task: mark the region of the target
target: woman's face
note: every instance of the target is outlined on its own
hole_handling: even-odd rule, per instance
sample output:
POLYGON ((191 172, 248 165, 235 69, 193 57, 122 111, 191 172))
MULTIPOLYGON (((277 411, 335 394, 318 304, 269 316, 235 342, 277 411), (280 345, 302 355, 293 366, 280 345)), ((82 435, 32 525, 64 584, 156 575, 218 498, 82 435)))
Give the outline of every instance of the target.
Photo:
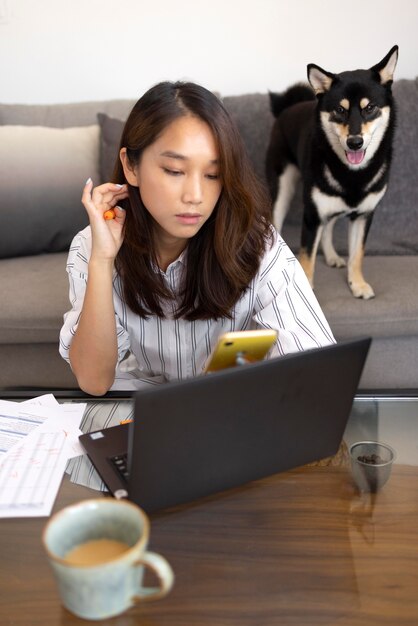
POLYGON ((199 118, 191 116, 184 116, 171 123, 157 139, 154 143, 144 150, 140 162, 133 171, 143 204, 157 223, 155 232, 157 253, 164 259, 167 255, 173 260, 187 245, 187 241, 195 235, 212 214, 221 193, 222 187, 219 174, 219 156, 215 140, 211 130, 207 124, 199 118))

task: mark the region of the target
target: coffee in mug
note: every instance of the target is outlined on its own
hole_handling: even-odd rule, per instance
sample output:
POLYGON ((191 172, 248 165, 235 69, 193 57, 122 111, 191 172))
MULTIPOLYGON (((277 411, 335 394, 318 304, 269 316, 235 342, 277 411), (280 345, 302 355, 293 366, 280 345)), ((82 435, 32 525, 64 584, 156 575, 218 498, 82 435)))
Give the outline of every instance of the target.
POLYGON ((73 613, 85 619, 99 620, 118 615, 139 601, 161 598, 169 592, 173 584, 174 576, 171 567, 161 555, 147 551, 150 524, 147 516, 138 506, 125 500, 117 500, 110 498, 101 498, 81 502, 63 509, 53 516, 44 529, 43 542, 56 578, 61 599, 65 607, 73 613), (145 588, 142 584, 144 567, 151 569, 159 580, 159 588, 145 588))
POLYGON ((125 552, 129 549, 129 545, 127 543, 110 539, 103 538, 101 539, 91 540, 76 546, 67 553, 64 558, 68 563, 75 565, 96 565, 107 562, 125 552))

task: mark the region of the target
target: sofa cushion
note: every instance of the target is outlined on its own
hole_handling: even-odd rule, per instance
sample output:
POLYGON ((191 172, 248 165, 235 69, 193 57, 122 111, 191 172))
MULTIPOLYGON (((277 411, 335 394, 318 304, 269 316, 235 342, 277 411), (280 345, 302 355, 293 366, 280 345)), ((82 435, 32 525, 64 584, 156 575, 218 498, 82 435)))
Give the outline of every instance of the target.
POLYGON ((55 343, 58 351, 59 332, 63 322, 63 314, 70 308, 68 278, 66 271, 67 252, 9 259, 0 260, 0 281, 3 296, 1 300, 0 313, 0 344, 26 344, 55 343))
POLYGON ((96 124, 91 126, 61 129, 36 126, 0 126, 0 186, 2 190, 2 201, 0 205, 0 217, 2 225, 0 232, 0 258, 11 257, 67 250, 75 234, 88 224, 87 214, 80 200, 83 186, 89 175, 98 183, 99 141, 99 128, 96 124))
POLYGON ((118 156, 121 135, 124 127, 124 120, 113 118, 104 113, 100 113, 97 116, 101 131, 100 148, 100 176, 103 183, 111 180, 116 160, 118 156))
MULTIPOLYGON (((315 271, 316 295, 337 338, 341 339, 370 334, 377 337, 418 336, 418 256, 375 256, 364 259, 364 276, 374 288, 376 295, 374 299, 366 301, 352 297, 346 279, 346 270, 327 267, 322 258, 318 258, 315 271)), ((34 256, 29 258, 5 259, 0 262, 0 282, 3 292, 9 296, 2 299, 0 310, 0 343, 15 343, 42 342, 58 340, 58 333, 62 324, 64 312, 70 308, 68 297, 68 279, 66 271, 67 253, 34 256)))
POLYGON ((0 388, 13 390, 20 389, 26 390, 33 389, 33 396, 40 395, 42 388, 47 393, 57 389, 78 389, 78 384, 68 364, 60 355, 54 343, 31 343, 27 344, 0 344, 0 363, 7 363, 7 367, 3 367, 0 372, 0 388))
POLYGON ((418 256, 373 256, 365 258, 363 268, 365 278, 375 290, 376 298, 369 300, 356 299, 352 296, 348 286, 346 269, 329 268, 322 257, 317 259, 314 281, 316 286, 315 293, 337 339, 371 335, 375 337, 387 337, 418 336, 418 256))

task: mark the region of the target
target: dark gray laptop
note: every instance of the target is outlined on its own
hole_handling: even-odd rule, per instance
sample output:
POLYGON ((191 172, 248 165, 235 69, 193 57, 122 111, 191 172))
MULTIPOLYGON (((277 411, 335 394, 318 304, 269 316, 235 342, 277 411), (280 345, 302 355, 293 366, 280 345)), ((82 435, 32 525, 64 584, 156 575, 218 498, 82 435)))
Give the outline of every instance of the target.
POLYGON ((127 497, 148 512, 176 505, 335 454, 341 442, 371 340, 366 338, 290 355, 284 357, 236 367, 186 380, 154 387, 135 393, 135 419, 133 423, 82 435, 80 441, 107 487, 117 497, 127 497))

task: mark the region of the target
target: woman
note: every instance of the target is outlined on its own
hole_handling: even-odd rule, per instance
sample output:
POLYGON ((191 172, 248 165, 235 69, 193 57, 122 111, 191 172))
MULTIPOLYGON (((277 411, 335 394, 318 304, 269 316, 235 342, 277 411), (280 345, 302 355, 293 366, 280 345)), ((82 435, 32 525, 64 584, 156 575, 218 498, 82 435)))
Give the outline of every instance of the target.
POLYGON ((334 342, 333 336, 301 268, 291 252, 270 224, 270 202, 253 173, 245 149, 234 124, 219 99, 206 89, 193 83, 163 82, 150 89, 135 105, 126 123, 121 139, 119 160, 115 167, 114 182, 95 187, 89 178, 81 197, 91 224, 76 236, 70 249, 68 264, 72 308, 65 316, 60 338, 60 352, 69 362, 81 388, 92 395, 102 395, 110 389, 133 389, 141 386, 200 374, 220 333, 255 328, 273 328, 280 332, 271 356, 325 345, 334 342))

